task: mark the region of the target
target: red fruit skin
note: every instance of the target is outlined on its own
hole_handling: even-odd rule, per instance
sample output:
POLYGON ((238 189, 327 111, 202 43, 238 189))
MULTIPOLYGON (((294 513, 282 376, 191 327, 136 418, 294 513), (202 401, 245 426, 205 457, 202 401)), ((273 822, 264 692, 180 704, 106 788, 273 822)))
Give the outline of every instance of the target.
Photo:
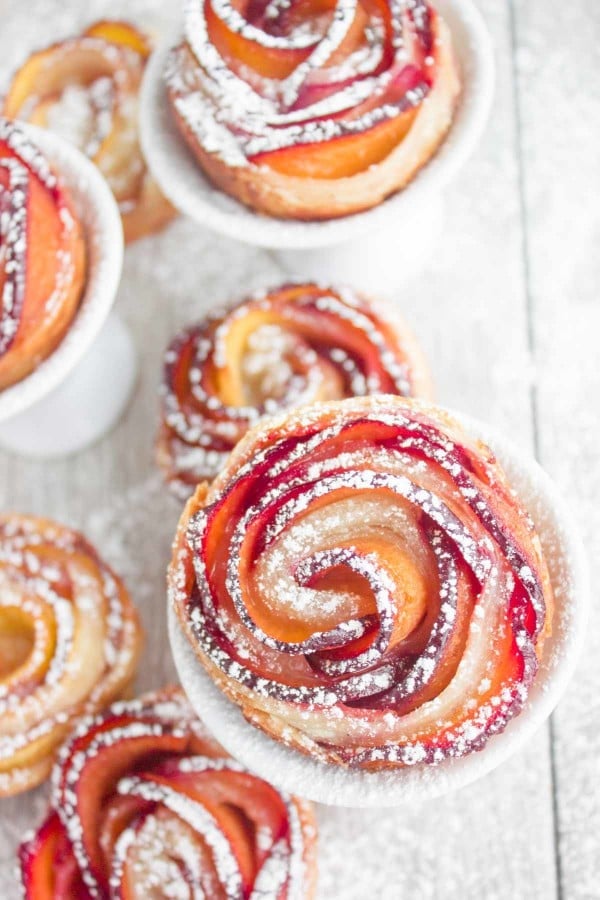
POLYGON ((19 848, 18 855, 21 869, 25 900, 87 900, 90 896, 82 881, 67 837, 57 813, 52 812, 36 833, 19 848))

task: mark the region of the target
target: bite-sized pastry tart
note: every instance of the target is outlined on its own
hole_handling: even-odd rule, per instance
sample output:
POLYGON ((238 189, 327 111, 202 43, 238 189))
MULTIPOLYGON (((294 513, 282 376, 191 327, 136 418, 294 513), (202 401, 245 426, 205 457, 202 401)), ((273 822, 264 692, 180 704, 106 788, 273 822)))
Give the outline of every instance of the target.
POLYGON ((227 0, 186 0, 184 41, 171 52, 164 77, 176 124, 205 172, 219 188, 252 208, 274 216, 301 219, 328 219, 368 209, 405 186, 433 155, 449 129, 461 86, 448 28, 427 0, 259 0, 237 3, 227 0))
POLYGON ((419 402, 391 396, 323 403, 265 422, 246 434, 211 487, 200 487, 185 508, 176 537, 169 576, 170 600, 188 639, 207 672, 250 721, 276 739, 327 762, 371 769, 438 763, 479 750, 519 712, 527 698, 552 621, 553 595, 537 532, 488 447, 468 435, 445 412, 419 402))
POLYGON ((48 776, 57 748, 80 714, 97 711, 126 693, 135 673, 142 638, 139 620, 124 585, 80 534, 49 520, 18 515, 0 515, 0 796, 15 794, 39 784, 48 776))
POLYGON ((57 133, 72 142, 96 164, 109 183, 120 208, 126 241, 131 241, 160 229, 176 214, 148 172, 139 144, 138 133, 138 95, 145 64, 151 52, 151 43, 146 35, 126 22, 105 20, 95 23, 79 36, 67 39, 32 54, 14 76, 4 100, 3 112, 7 117, 23 119, 57 133))
POLYGON ((115 704, 105 714, 82 721, 63 748, 53 774, 52 806, 44 825, 19 849, 25 900, 93 900, 97 898, 206 898, 210 900, 304 900, 313 896, 316 871, 316 828, 311 804, 280 793, 231 759, 206 731, 179 690, 169 689, 128 702, 115 704))
POLYGON ((252 295, 224 313, 215 313, 201 323, 183 330, 172 342, 165 356, 160 430, 157 445, 157 460, 175 493, 186 500, 200 481, 213 479, 224 464, 231 449, 262 416, 316 401, 379 393, 422 396, 430 395, 429 372, 415 339, 403 322, 386 322, 367 300, 348 289, 310 284, 288 284, 252 295))
POLYGON ((18 125, 0 116, 0 390, 22 380, 53 352, 66 333, 77 311, 85 281, 86 253, 83 233, 68 192, 44 156, 18 125))

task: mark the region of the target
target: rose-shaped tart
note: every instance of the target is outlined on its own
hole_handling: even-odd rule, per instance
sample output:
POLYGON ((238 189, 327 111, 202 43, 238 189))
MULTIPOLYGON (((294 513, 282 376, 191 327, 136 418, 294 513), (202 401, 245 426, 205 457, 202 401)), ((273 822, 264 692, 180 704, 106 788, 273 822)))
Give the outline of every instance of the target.
POLYGON ((97 711, 124 694, 133 679, 142 640, 139 620, 125 587, 80 534, 49 520, 17 515, 0 516, 0 796, 14 794, 39 784, 49 774, 57 748, 81 713, 97 711))
POLYGON ((169 576, 170 600, 188 639, 208 673, 251 722, 292 747, 332 763, 372 769, 436 763, 480 749, 520 711, 536 673, 543 644, 551 629, 553 594, 537 534, 490 450, 439 409, 392 395, 319 404, 263 423, 245 436, 212 486, 199 488, 184 511, 176 537, 169 576))
POLYGON ((189 897, 222 900, 270 898, 303 900, 314 896, 316 833, 312 809, 308 803, 281 793, 231 760, 206 731, 179 690, 170 689, 114 706, 103 715, 83 721, 65 745, 53 774, 53 793, 50 814, 36 834, 21 846, 20 857, 25 896, 29 900, 60 897, 84 900, 95 898, 189 897))
POLYGON ((126 241, 131 241, 160 229, 175 216, 175 211, 160 191, 148 171, 139 146, 137 121, 139 89, 146 61, 152 49, 148 37, 128 23, 119 21, 100 21, 91 26, 80 36, 68 39, 32 54, 14 76, 4 101, 4 114, 12 118, 20 118, 55 132, 71 141, 96 164, 109 183, 120 208, 126 241))
POLYGON ((366 300, 346 288, 336 289, 310 284, 286 284, 271 291, 256 293, 224 313, 216 313, 198 325, 183 330, 170 345, 165 356, 161 423, 157 447, 157 460, 173 490, 186 500, 200 481, 213 479, 223 466, 231 449, 261 416, 316 401, 379 393, 426 396, 430 393, 428 370, 415 340, 404 324, 386 322, 366 300))
POLYGON ((0 389, 4 389, 27 376, 58 346, 73 320, 81 298, 85 277, 85 245, 81 226, 59 175, 53 171, 46 159, 20 127, 0 116, 0 389))
POLYGON ((176 124, 205 172, 219 188, 258 211, 283 218, 328 219, 368 209, 405 186, 434 153, 450 127, 460 87, 449 31, 431 4, 422 0, 280 0, 234 3, 229 0, 186 0, 184 42, 171 52, 164 77, 176 124))

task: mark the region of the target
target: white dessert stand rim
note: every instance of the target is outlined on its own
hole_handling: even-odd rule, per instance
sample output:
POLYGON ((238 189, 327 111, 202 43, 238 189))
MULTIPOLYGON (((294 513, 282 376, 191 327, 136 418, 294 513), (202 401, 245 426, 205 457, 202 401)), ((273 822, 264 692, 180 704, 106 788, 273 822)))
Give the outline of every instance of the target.
POLYGON ((484 748, 461 759, 448 760, 437 766, 417 765, 413 767, 380 772, 349 769, 321 762, 283 745, 247 722, 238 706, 228 699, 215 684, 196 657, 173 611, 168 611, 169 634, 175 663, 182 685, 195 709, 228 752, 279 788, 323 803, 354 807, 394 807, 428 800, 469 784, 494 769, 522 746, 549 716, 564 692, 575 668, 585 633, 589 602, 588 561, 569 509, 553 482, 538 464, 498 432, 466 416, 452 412, 468 430, 491 446, 534 519, 550 566, 556 600, 555 621, 537 676, 524 709, 501 733, 490 738, 484 748))
POLYGON ((376 207, 365 212, 323 222, 304 222, 279 219, 256 213, 214 187, 204 175, 173 123, 163 82, 163 75, 167 53, 180 40, 181 26, 155 51, 147 67, 141 94, 140 128, 142 146, 149 165, 162 190, 176 207, 210 229, 243 242, 263 247, 283 249, 321 247, 337 244, 391 227, 400 215, 409 218, 414 205, 426 201, 428 192, 443 189, 475 148, 488 118, 494 92, 494 57, 492 43, 482 16, 472 0, 438 0, 437 6, 449 25, 461 64, 464 81, 463 93, 449 134, 436 154, 407 187, 376 207))
POLYGON ((32 140, 48 158, 70 190, 76 207, 80 213, 86 237, 88 256, 85 288, 78 311, 67 333, 57 348, 26 378, 0 392, 0 422, 4 422, 30 408, 62 383, 82 359, 101 331, 113 305, 120 280, 123 257, 123 235, 120 215, 110 188, 96 167, 74 146, 53 133, 28 124, 21 124, 22 128, 31 134, 32 140))

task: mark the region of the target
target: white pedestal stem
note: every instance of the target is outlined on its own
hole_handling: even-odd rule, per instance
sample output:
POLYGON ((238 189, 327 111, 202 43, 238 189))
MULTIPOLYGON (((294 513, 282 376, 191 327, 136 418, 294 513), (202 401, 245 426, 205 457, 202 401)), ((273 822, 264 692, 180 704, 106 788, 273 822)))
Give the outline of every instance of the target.
POLYGON ((45 458, 65 456, 81 450, 103 437, 118 421, 131 395, 136 375, 136 363, 134 347, 128 330, 121 320, 112 312, 98 337, 84 357, 60 385, 24 411, 0 424, 0 446, 21 455, 37 458, 45 458))
POLYGON ((388 222, 385 227, 339 244, 307 249, 277 249, 272 253, 288 274, 295 279, 336 284, 347 284, 368 294, 384 296, 403 285, 425 267, 442 232, 444 203, 440 194, 432 194, 413 206, 409 220, 399 217, 388 222))

